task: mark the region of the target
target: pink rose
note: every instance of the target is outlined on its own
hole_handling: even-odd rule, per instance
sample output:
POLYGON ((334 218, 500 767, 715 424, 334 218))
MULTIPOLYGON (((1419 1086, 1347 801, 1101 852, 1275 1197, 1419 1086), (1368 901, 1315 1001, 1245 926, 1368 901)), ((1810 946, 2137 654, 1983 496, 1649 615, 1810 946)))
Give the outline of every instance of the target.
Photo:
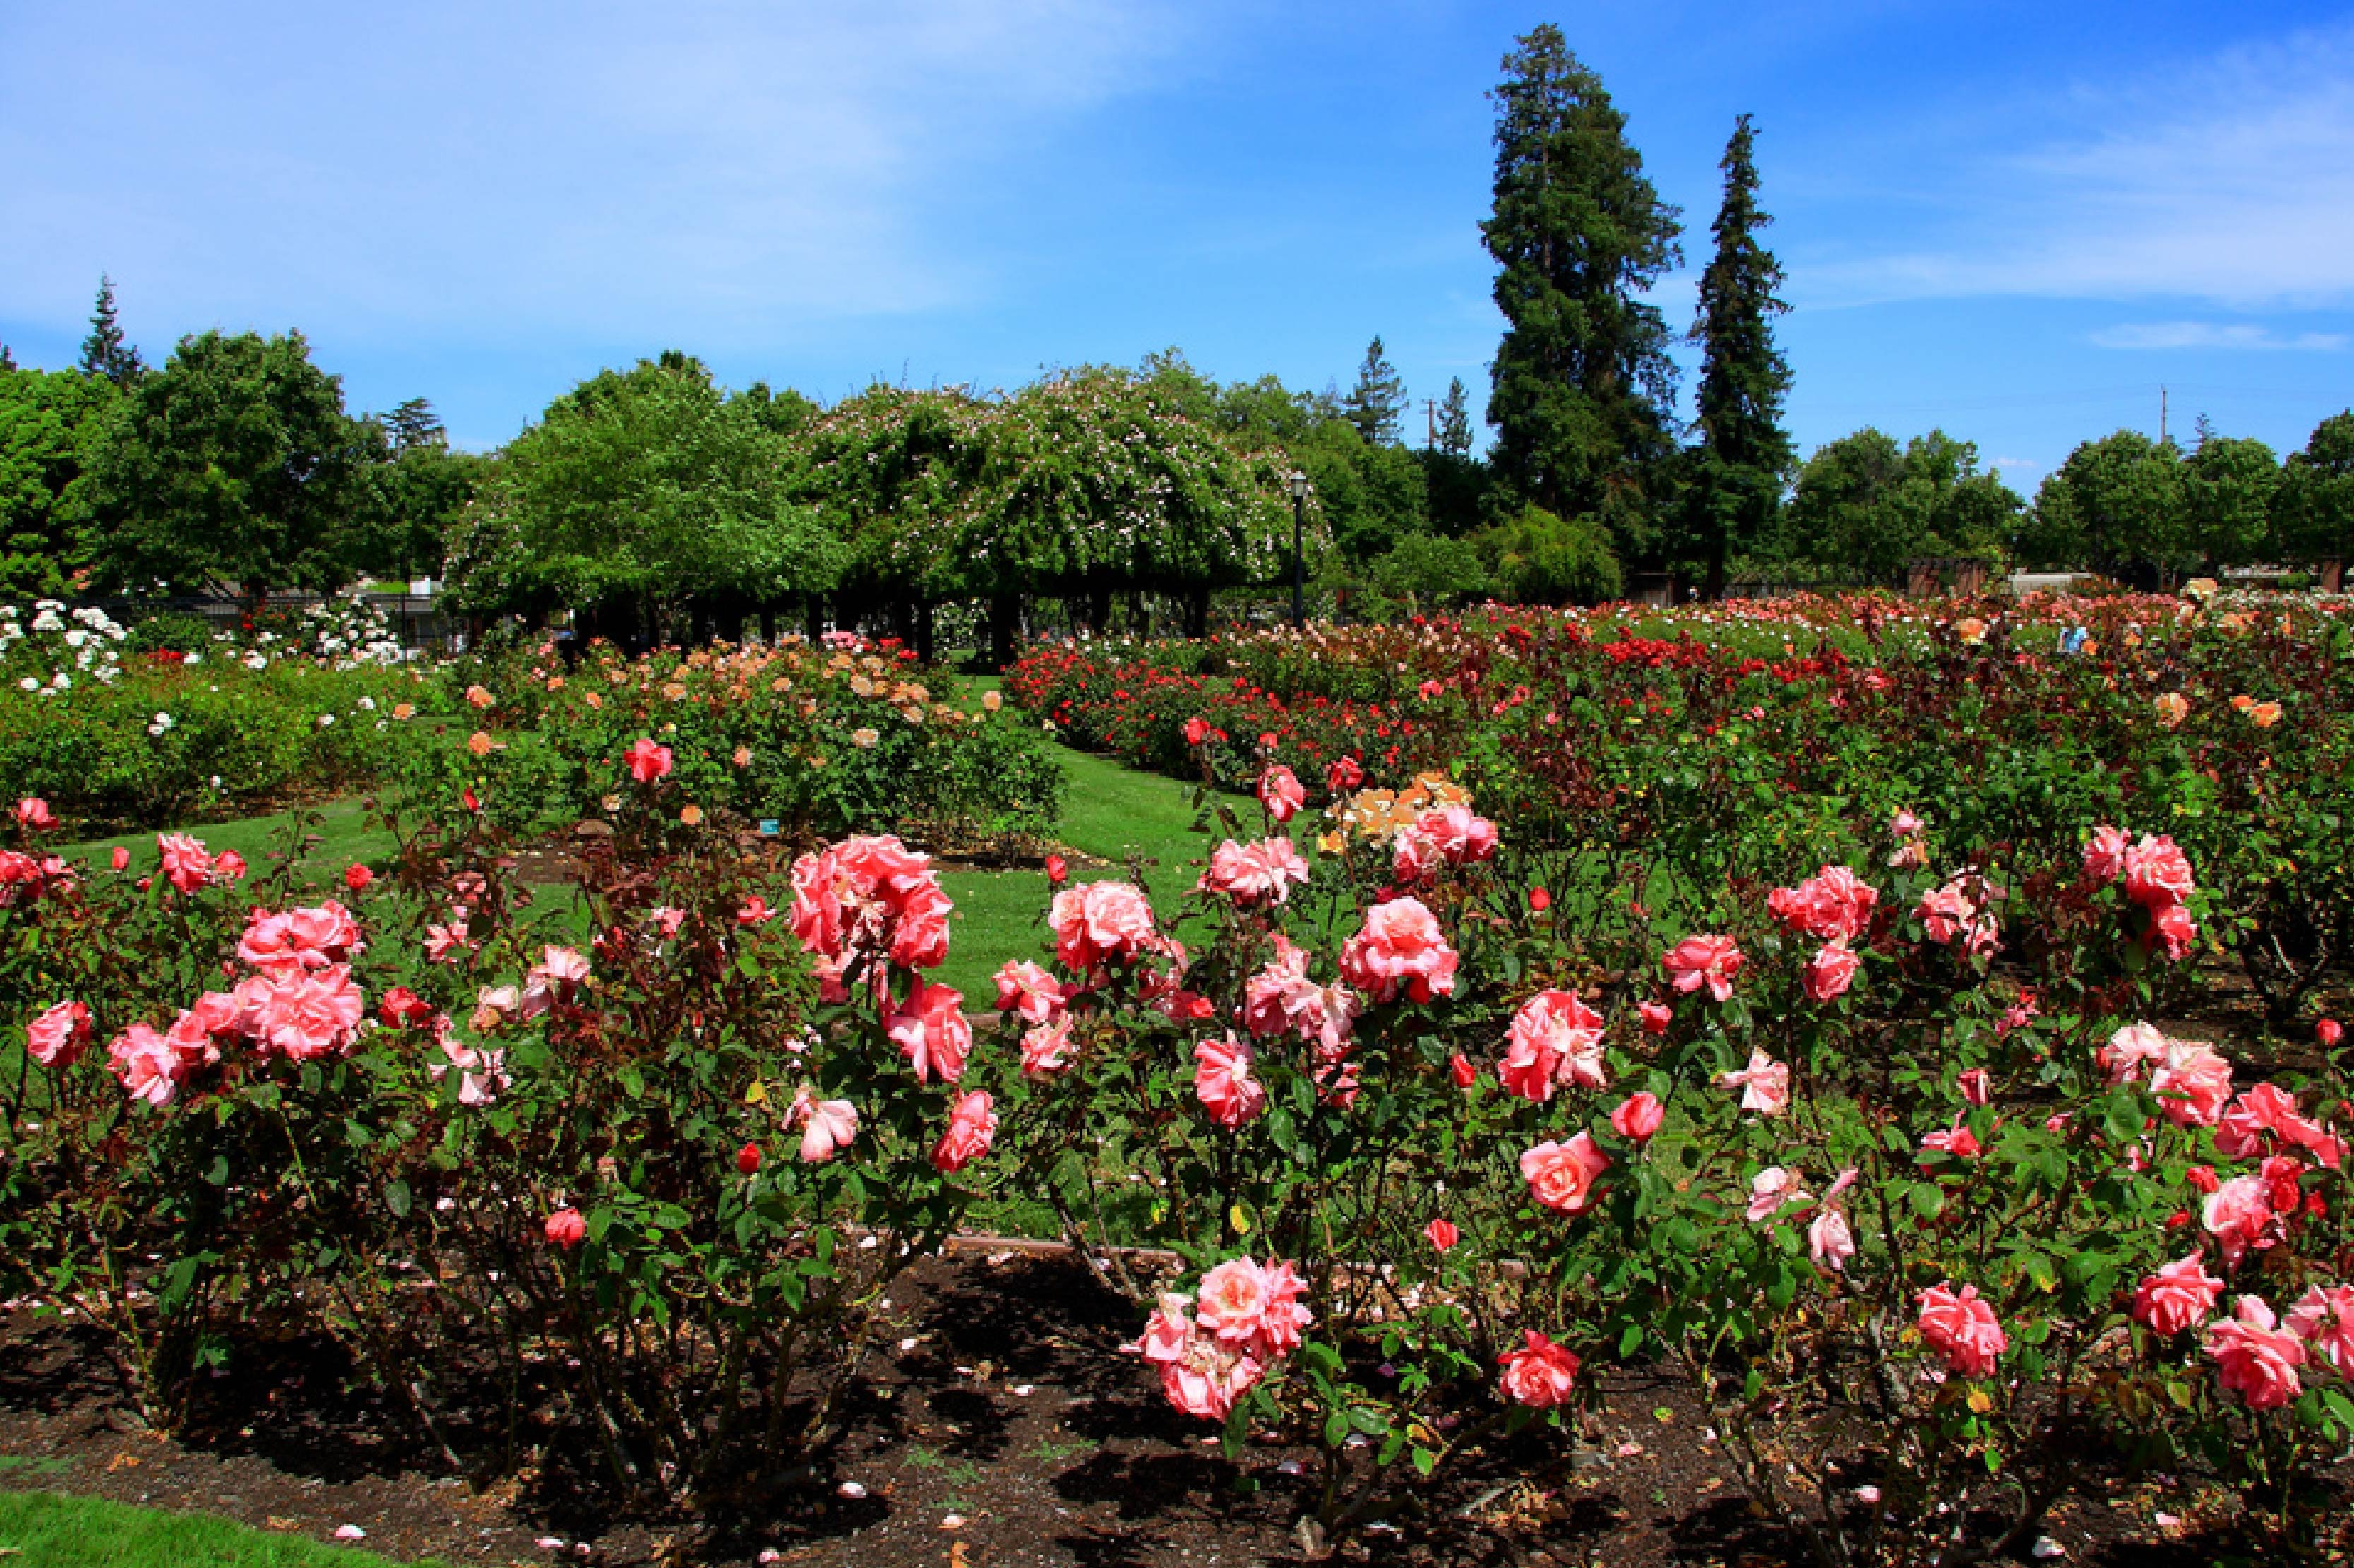
POLYGON ((2179 1127, 2215 1126, 2231 1094, 2232 1064, 2204 1042, 2168 1040, 2164 1065, 2152 1073, 2150 1089, 2162 1102, 2167 1118, 2179 1127))
POLYGON ((1771 1220, 1787 1203, 1812 1203, 1812 1197, 1799 1189, 1797 1174, 1777 1166, 1766 1168, 1753 1178, 1750 1196, 1744 1215, 1750 1223, 1756 1224, 1771 1220))
POLYGON ((1442 1253, 1452 1249, 1460 1241, 1458 1227, 1443 1217, 1433 1219, 1425 1229, 1425 1234, 1435 1248, 1442 1253))
POLYGON ((1808 999, 1819 1003, 1826 1003, 1837 999, 1848 990, 1860 965, 1860 958, 1842 943, 1833 942, 1821 948, 1807 966, 1802 976, 1803 989, 1808 999))
POLYGON ((1534 1200, 1543 1207, 1571 1217, 1585 1212, 1598 1198, 1597 1181, 1613 1163, 1585 1131, 1580 1131, 1565 1143, 1546 1141, 1524 1152, 1518 1162, 1534 1200))
POLYGON ((1730 998, 1734 980, 1745 960, 1732 938, 1717 935, 1690 936, 1663 957, 1663 966, 1677 992, 1691 993, 1705 984, 1713 999, 1721 1003, 1730 998))
POLYGON ((1063 1013, 1067 1000, 1061 985, 1046 969, 1034 961, 1007 959, 994 977, 998 989, 997 1011, 1015 1012, 1027 1022, 1037 1026, 1051 1023, 1063 1013))
POLYGON ((1817 875, 1792 888, 1777 888, 1768 894, 1768 909, 1794 935, 1812 937, 1822 942, 1845 944, 1863 933, 1869 927, 1878 897, 1877 890, 1860 881, 1847 866, 1825 864, 1817 875))
POLYGON ((2142 1022, 2121 1027, 2096 1054, 2095 1061, 2112 1087, 2140 1078, 2149 1065, 2166 1061, 2169 1042, 2153 1027, 2142 1022))
POLYGON ((1068 969, 1083 973, 1129 961, 1158 948, 1159 938, 1151 908, 1143 893, 1129 884, 1098 882, 1063 890, 1054 897, 1050 916, 1058 957, 1068 969))
POLYGON ((649 737, 642 737, 633 743, 625 754, 625 763, 632 778, 641 784, 652 784, 667 776, 673 769, 673 754, 671 748, 659 745, 649 737))
POLYGON ((172 1103, 187 1065, 171 1042, 144 1023, 134 1023, 108 1044, 109 1067, 122 1082, 127 1095, 159 1107, 172 1103))
POLYGON ((1338 797, 1353 791, 1363 784, 1364 776, 1356 758, 1350 755, 1343 755, 1328 767, 1326 777, 1328 790, 1332 796, 1338 797))
POLYGON ((1647 1001, 1638 1004, 1638 1012, 1642 1029, 1646 1033, 1655 1036, 1664 1036, 1672 1022, 1672 1010, 1666 1004, 1647 1001))
POLYGON ((2132 1318, 2163 1337, 2176 1335, 2204 1320, 2223 1290, 2223 1282, 2206 1274, 2197 1253, 2165 1266, 2142 1280, 2137 1289, 2132 1307, 2132 1318))
POLYGON ((1827 1204, 1819 1211, 1809 1225, 1808 1234, 1809 1255, 1814 1262, 1835 1272, 1843 1272, 1844 1262, 1854 1256, 1857 1251, 1848 1222, 1839 1208, 1827 1204))
POLYGON ((557 945, 544 945, 542 959, 533 971, 558 987, 577 985, 587 980, 590 972, 590 965, 587 958, 576 949, 557 945))
POLYGON ((1300 1330, 1312 1320, 1312 1314, 1301 1302, 1307 1285, 1288 1262, 1274 1261, 1263 1266, 1246 1256, 1223 1263, 1205 1273, 1197 1297, 1197 1325, 1226 1345, 1266 1362, 1286 1354, 1301 1343, 1300 1330))
POLYGON ((364 891, 374 881, 374 872, 365 863, 355 863, 346 868, 344 878, 347 889, 356 894, 364 891))
POLYGON ((1459 866, 1487 860, 1494 854, 1500 839, 1495 823, 1474 814, 1468 807, 1458 804, 1437 808, 1420 813, 1413 829, 1435 846, 1448 865, 1459 866))
POLYGON ((949 945, 949 917, 954 906, 931 872, 928 856, 907 850, 896 837, 885 835, 854 838, 799 859, 791 871, 795 900, 788 921, 798 941, 818 960, 822 978, 830 972, 838 991, 842 976, 854 965, 882 959, 905 969, 930 969, 945 961, 949 945))
POLYGON ((2312 1287, 2286 1315, 2287 1326, 2312 1347, 2313 1355, 2334 1369, 2341 1376, 2354 1381, 2354 1286, 2337 1285, 2329 1287, 2312 1287))
POLYGON ((1208 869, 1198 884, 1198 889, 1231 898, 1241 907, 1285 904, 1290 886, 1306 885, 1310 868, 1288 838, 1269 838, 1245 847, 1229 839, 1213 852, 1208 869))
POLYGON ((2251 1173, 2222 1182, 2217 1191, 2206 1198, 2202 1206, 2203 1227, 2217 1238, 2226 1265, 2236 1266, 2248 1250, 2265 1250, 2285 1240, 2285 1228, 2272 1203, 2269 1186, 2263 1176, 2251 1173))
POLYGON ((292 971, 271 980, 260 1001, 251 1026, 264 1052, 274 1050, 300 1062, 339 1054, 353 1044, 365 1012, 365 1001, 347 967, 340 964, 314 971, 292 971))
POLYGON ((117 846, 111 852, 110 862, 112 869, 119 873, 127 869, 130 860, 128 849, 122 846, 117 846))
POLYGON ((83 1054, 92 1036, 92 1022, 89 1008, 76 1000, 55 1004, 34 1018, 27 1026, 27 1051, 33 1059, 47 1067, 61 1070, 70 1065, 83 1054))
POLYGON ((1257 797, 1271 818, 1278 823, 1288 821, 1306 803, 1305 789, 1291 769, 1278 763, 1268 768, 1263 774, 1257 785, 1257 797))
POLYGON ((2227 1391, 2238 1393, 2251 1412, 2280 1408, 2294 1401, 2302 1392, 2297 1369, 2306 1361, 2306 1347, 2295 1332, 2281 1330, 2273 1312, 2260 1298, 2246 1294, 2238 1298, 2233 1316, 2208 1326, 2203 1349, 2218 1364, 2219 1380, 2227 1391))
POLYGON ((2152 916, 2151 932, 2163 949, 2168 960, 2179 962, 2190 955, 2195 945, 2197 927, 2184 906, 2176 904, 2155 912, 2152 916))
POLYGON ((1174 1407, 1191 1415, 1222 1421, 1230 1414, 1235 1401, 1257 1383, 1263 1372, 1258 1360, 1223 1343, 1214 1334, 1204 1332, 1190 1317, 1191 1298, 1177 1293, 1163 1293, 1140 1342, 1132 1348, 1159 1368, 1164 1394, 1174 1407))
POLYGON ((1435 995, 1452 995, 1458 956, 1447 943, 1435 916, 1418 899, 1405 896, 1376 906, 1367 914, 1363 929, 1345 940, 1339 963, 1343 979, 1382 1003, 1394 1000, 1402 992, 1414 1002, 1428 1002, 1435 995))
POLYGON ((885 1018, 885 1033, 913 1065, 918 1083, 928 1082, 936 1070, 944 1083, 956 1083, 960 1077, 973 1041, 970 1027, 962 1015, 963 994, 952 988, 918 980, 912 986, 904 1003, 885 1018))
POLYGON ((425 944, 429 961, 435 963, 453 962, 456 952, 471 949, 473 945, 469 939, 469 925, 464 919, 454 919, 446 925, 429 924, 426 927, 425 944))
POLYGON ((345 961, 354 954, 366 949, 355 920, 339 902, 330 900, 322 905, 273 914, 259 909, 252 910, 239 947, 239 959, 255 968, 267 970, 320 969, 345 961))
POLYGON ((1050 1076, 1069 1065, 1066 1054, 1072 1048, 1073 1018, 1067 1012, 1052 1022, 1025 1031, 1021 1045, 1023 1070, 1025 1075, 1034 1079, 1050 1076))
POLYGON ((1535 1330, 1525 1330, 1525 1345, 1500 1358, 1504 1369, 1500 1385, 1506 1396, 1518 1404, 1534 1408, 1547 1408, 1568 1404, 1575 1396, 1575 1382, 1580 1364, 1578 1357, 1535 1330))
POLYGON ((1790 1067, 1755 1048, 1744 1069, 1722 1075, 1716 1080, 1721 1086, 1744 1088, 1741 1109, 1754 1110, 1769 1117, 1778 1117, 1787 1110, 1790 1097, 1790 1067))
POLYGON ((990 1150, 1000 1121, 992 1109, 992 1097, 985 1091, 975 1091, 960 1097, 955 1101, 948 1128, 931 1156, 936 1168, 944 1172, 954 1172, 990 1150))
POLYGON ((1930 941, 1959 946, 1972 957, 1989 955, 1999 947, 1998 921, 1967 893, 1963 879, 1957 877, 1924 896, 1916 911, 1930 941))
POLYGON ((1264 1039, 1289 1032, 1325 1053, 1338 1053, 1347 1045, 1362 1001, 1344 986, 1322 986, 1308 976, 1309 954, 1278 933, 1274 936, 1276 957, 1246 982, 1243 1021, 1252 1035, 1264 1039))
POLYGON ((2123 876, 2128 896, 2152 912, 2185 903, 2195 888, 2194 874, 2186 856, 2168 836, 2145 836, 2123 856, 2123 876))
POLYGON ((1979 1298, 1974 1286, 1965 1285, 1956 1295, 1946 1282, 1922 1292, 1919 1329, 1927 1343, 1939 1353, 1950 1373, 1971 1378, 1990 1376, 1999 1357, 2007 1349, 2008 1341, 1990 1306, 1979 1298))
POLYGON ((242 879, 248 872, 248 864, 243 856, 232 849, 221 852, 215 859, 214 869, 217 880, 227 882, 235 882, 242 879))
POLYGON ((2082 853, 2085 874, 2099 884, 2115 881, 2125 874, 2126 859, 2131 842, 2123 832, 2113 826, 2105 824, 2096 827, 2082 853))
POLYGON ((1235 1129, 1254 1118, 1266 1107, 1266 1088, 1249 1075, 1252 1057, 1249 1047, 1229 1034, 1223 1040, 1204 1040, 1196 1044, 1194 1054, 1196 1062, 1195 1086, 1197 1097, 1220 1126, 1235 1129))
POLYGON ((1941 1151, 1955 1159, 1972 1159, 1982 1153, 1982 1149, 1974 1134, 1961 1118, 1957 1118, 1948 1128, 1926 1134, 1922 1140, 1922 1150, 1941 1151))
POLYGON ((1649 1091, 1638 1091, 1629 1097, 1611 1113, 1610 1121, 1613 1128, 1623 1138, 1634 1143, 1645 1143, 1657 1133, 1664 1120, 1664 1107, 1660 1101, 1649 1091))
POLYGON ((2298 1114, 2295 1098, 2268 1081, 2255 1085, 2240 1096, 2222 1114, 2216 1127, 2216 1148, 2226 1159, 2242 1160, 2263 1154, 2276 1142, 2306 1150, 2319 1164, 2336 1168, 2343 1159, 2343 1143, 2318 1122, 2298 1114))
POLYGON ((58 827, 58 821, 45 800, 34 796, 19 799, 15 810, 16 818, 19 825, 30 831, 49 831, 58 827))
POLYGON ((801 1126, 804 1132, 798 1157, 805 1163, 828 1162, 855 1137, 859 1119, 855 1107, 847 1100, 818 1100, 811 1088, 805 1086, 800 1090, 786 1118, 786 1127, 801 1126))
POLYGON ((1551 990, 1537 993, 1521 1006, 1508 1029, 1508 1052, 1499 1065, 1499 1076, 1507 1088, 1540 1104, 1548 1101, 1556 1084, 1597 1088, 1606 1086, 1603 1050, 1604 1020, 1572 991, 1551 990))
POLYGON ((544 1230, 546 1239, 558 1247, 568 1250, 579 1245, 586 1236, 586 1224, 583 1216, 575 1209, 567 1206, 556 1211, 546 1219, 544 1230))
POLYGON ((214 868, 213 858, 199 841, 184 834, 158 834, 157 844, 161 854, 163 874, 174 887, 184 894, 192 894, 210 882, 214 868))
POLYGON ((2342 1027, 2335 1019, 2325 1017, 2317 1021, 2316 1027, 2317 1039, 2327 1049, 2333 1049, 2338 1044, 2343 1033, 2342 1027))
POLYGON ((1964 1070, 1957 1076, 1956 1086, 1963 1098, 1971 1106, 1982 1107, 1989 1104, 1991 1096, 1991 1075, 1982 1067, 1964 1070))

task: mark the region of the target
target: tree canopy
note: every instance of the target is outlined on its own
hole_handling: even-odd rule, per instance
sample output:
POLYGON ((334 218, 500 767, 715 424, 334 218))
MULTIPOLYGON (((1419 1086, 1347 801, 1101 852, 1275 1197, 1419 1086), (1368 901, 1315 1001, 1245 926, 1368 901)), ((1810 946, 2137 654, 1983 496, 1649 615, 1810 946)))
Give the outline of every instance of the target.
POLYGON ((162 370, 143 375, 127 387, 93 434, 69 495, 100 588, 235 593, 256 597, 279 588, 332 591, 354 575, 348 549, 350 524, 364 502, 364 471, 374 451, 369 431, 344 413, 339 379, 315 366, 300 333, 270 337, 208 332, 183 339, 162 370))
POLYGON ((1506 78, 1491 94, 1496 104, 1494 207, 1481 231, 1499 270, 1493 292, 1509 325, 1494 364, 1488 418, 1498 433, 1491 458, 1500 480, 1523 500, 1559 515, 1594 514, 1607 519, 1623 554, 1638 545, 1648 487, 1674 451, 1676 368, 1668 353, 1670 329, 1642 294, 1680 260, 1678 210, 1659 198, 1600 79, 1570 53, 1558 28, 1545 24, 1526 35, 1502 64, 1506 78))

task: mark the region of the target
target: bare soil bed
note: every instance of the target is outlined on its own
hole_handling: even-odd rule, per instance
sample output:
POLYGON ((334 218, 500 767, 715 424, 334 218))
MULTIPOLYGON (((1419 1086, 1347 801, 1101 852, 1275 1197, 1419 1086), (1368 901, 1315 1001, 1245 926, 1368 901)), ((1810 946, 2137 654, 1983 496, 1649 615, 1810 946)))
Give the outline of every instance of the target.
MULTIPOLYGON (((107 1361, 80 1331, 18 1313, 0 1331, 0 1487, 48 1489, 221 1515, 325 1540, 340 1524, 360 1525, 372 1551, 463 1563, 711 1564, 1053 1564, 1096 1568, 1309 1562, 1294 1525, 1316 1487, 1314 1452, 1269 1443, 1229 1462, 1203 1425, 1171 1411, 1137 1361, 1118 1352, 1140 1319, 1068 1257, 1009 1248, 960 1250, 924 1263, 893 1290, 895 1321, 835 1444, 776 1478, 758 1504, 724 1520, 619 1516, 599 1474, 552 1448, 536 1466, 478 1491, 429 1460, 392 1407, 348 1388, 337 1359, 313 1347, 281 1347, 216 1383, 193 1426, 175 1441, 139 1430, 107 1361)), ((1606 1385, 1616 1416, 1564 1433, 1538 1428, 1427 1484, 1400 1473, 1398 1512, 1332 1550, 1331 1561, 1409 1564, 1775 1564, 1802 1561, 1801 1548, 1753 1514, 1701 1416, 1675 1383, 1616 1372, 1606 1385)), ((2088 1462, 2085 1495, 2063 1503, 2047 1528, 2069 1563, 2168 1565, 2260 1560, 2232 1522, 2228 1495, 2194 1476, 2127 1478, 2088 1462)))

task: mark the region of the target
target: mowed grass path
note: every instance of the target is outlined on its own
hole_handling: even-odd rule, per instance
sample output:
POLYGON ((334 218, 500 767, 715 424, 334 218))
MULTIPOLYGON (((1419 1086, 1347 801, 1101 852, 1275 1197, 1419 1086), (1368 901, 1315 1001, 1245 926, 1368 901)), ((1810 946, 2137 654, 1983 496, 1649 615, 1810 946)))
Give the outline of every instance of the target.
POLYGON ((302 1537, 264 1532, 217 1518, 133 1507, 102 1499, 36 1492, 0 1492, 0 1561, 39 1568, 389 1568, 389 1560, 347 1546, 329 1546, 302 1537))
MULTIPOLYGON (((1180 782, 1048 743, 1066 770, 1067 790, 1057 840, 1082 858, 1070 868, 1074 881, 1128 876, 1130 861, 1142 862, 1146 888, 1157 908, 1173 912, 1177 898, 1196 881, 1206 849, 1193 829, 1193 789, 1180 782)), ((991 978, 1006 959, 1041 957, 1051 890, 1042 870, 947 871, 941 881, 957 906, 950 957, 938 978, 964 992, 971 1008, 985 1009, 995 998, 991 978)), ((325 891, 334 891, 346 866, 390 854, 393 837, 373 822, 362 800, 329 800, 308 813, 319 819, 305 831, 319 841, 299 848, 297 883, 325 891)), ((284 812, 186 827, 213 851, 236 850, 260 874, 292 843, 298 813, 284 812)), ((153 870, 156 833, 143 832, 75 843, 62 853, 100 862, 117 845, 130 850, 134 866, 153 870)), ((550 899, 539 916, 575 924, 567 899, 550 899)), ((1257 804, 1238 796, 1235 803, 1255 817, 1257 804)))

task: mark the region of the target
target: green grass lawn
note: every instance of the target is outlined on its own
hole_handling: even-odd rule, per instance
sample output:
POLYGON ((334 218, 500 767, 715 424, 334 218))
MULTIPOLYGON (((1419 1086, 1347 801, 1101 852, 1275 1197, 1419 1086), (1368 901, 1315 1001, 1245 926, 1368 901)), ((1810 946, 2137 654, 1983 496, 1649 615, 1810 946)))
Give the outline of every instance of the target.
MULTIPOLYGON (((289 811, 243 819, 193 824, 182 830, 198 838, 214 853, 233 850, 243 856, 257 874, 271 869, 274 858, 288 850, 300 816, 318 819, 304 831, 319 839, 298 854, 301 875, 311 884, 323 885, 335 882, 350 863, 390 854, 396 846, 392 835, 374 823, 363 800, 349 799, 328 801, 302 813, 289 811)), ((130 849, 133 865, 152 869, 156 856, 155 832, 140 832, 67 845, 59 851, 68 857, 101 860, 117 845, 130 849)))
POLYGON ((384 1564, 390 1561, 351 1546, 330 1546, 292 1535, 267 1533, 220 1519, 133 1507, 106 1500, 38 1492, 0 1492, 0 1563, 27 1564, 27 1568, 326 1568, 330 1564, 384 1564))
MULTIPOLYGON (((1144 886, 1158 910, 1170 910, 1198 877, 1205 842, 1193 829, 1194 814, 1188 787, 1090 754, 1055 747, 1067 777, 1066 797, 1057 839, 1089 861, 1071 867, 1074 881, 1128 876, 1130 861, 1143 862, 1144 886)), ((949 959, 941 971, 942 980, 966 993, 970 1007, 986 1007, 995 995, 990 978, 1007 958, 1040 957, 1046 940, 1045 914, 1052 891, 1043 872, 1033 870, 945 873, 940 880, 958 909, 949 959)))

